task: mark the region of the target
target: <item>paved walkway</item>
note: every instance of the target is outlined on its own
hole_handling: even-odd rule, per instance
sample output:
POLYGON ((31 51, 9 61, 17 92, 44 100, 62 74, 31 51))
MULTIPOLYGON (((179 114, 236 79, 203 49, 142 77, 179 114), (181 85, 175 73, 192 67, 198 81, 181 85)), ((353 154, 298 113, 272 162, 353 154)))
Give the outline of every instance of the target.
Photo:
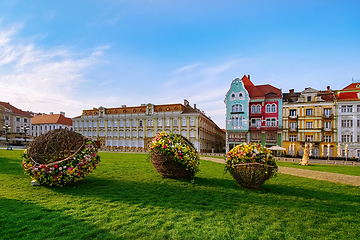
MULTIPOLYGON (((310 178, 319 180, 323 180, 337 183, 346 184, 360 187, 360 176, 356 176, 341 174, 325 172, 310 170, 279 166, 278 168, 278 172, 283 174, 287 174, 296 176, 310 178)), ((199 157, 203 160, 206 160, 221 163, 225 164, 223 159, 208 157, 199 157)))

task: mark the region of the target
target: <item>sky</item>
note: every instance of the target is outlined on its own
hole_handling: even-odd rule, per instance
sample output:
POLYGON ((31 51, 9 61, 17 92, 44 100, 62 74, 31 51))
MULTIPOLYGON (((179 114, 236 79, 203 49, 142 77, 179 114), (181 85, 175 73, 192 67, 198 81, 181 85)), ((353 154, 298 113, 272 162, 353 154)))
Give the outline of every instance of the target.
POLYGON ((9 102, 19 109, 45 113, 65 111, 67 117, 80 116, 83 110, 102 106, 108 108, 124 106, 138 106, 144 103, 162 104, 181 103, 187 98, 191 105, 195 104, 221 128, 225 128, 225 108, 224 99, 232 81, 248 74, 255 85, 270 84, 280 89, 285 93, 291 89, 302 91, 308 87, 324 91, 328 85, 334 90, 342 89, 360 77, 360 1, 304 0, 283 1, 256 0, 252 1, 234 0, 127 0, 68 0, 56 1, 34 0, 0 0, 0 101, 9 102))

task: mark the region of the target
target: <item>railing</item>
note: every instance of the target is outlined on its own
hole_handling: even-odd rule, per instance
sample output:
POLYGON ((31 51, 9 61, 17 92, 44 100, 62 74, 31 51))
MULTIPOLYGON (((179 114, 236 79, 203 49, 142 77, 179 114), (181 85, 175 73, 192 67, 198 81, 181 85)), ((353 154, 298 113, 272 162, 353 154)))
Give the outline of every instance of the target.
POLYGON ((332 114, 323 114, 323 118, 332 118, 335 116, 332 114))
POLYGON ((293 115, 289 115, 288 118, 291 119, 297 119, 299 117, 297 115, 291 116, 293 115))

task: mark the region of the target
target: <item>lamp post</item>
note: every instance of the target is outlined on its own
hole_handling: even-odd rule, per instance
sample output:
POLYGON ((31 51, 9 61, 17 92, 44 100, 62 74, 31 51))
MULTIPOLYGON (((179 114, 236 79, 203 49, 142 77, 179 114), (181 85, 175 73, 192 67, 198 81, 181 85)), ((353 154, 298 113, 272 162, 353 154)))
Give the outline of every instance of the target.
POLYGON ((29 126, 24 125, 26 126, 21 126, 22 130, 23 128, 24 134, 24 139, 26 143, 26 134, 29 129, 30 129, 29 126))
POLYGON ((6 124, 3 126, 4 132, 5 130, 6 142, 8 142, 7 132, 11 129, 11 126, 9 124, 6 124))

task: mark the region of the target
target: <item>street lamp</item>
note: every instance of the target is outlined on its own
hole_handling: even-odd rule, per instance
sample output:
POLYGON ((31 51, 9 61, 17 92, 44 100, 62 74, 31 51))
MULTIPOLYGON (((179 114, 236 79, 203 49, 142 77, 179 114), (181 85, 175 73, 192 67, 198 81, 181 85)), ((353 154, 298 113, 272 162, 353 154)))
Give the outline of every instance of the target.
POLYGON ((26 143, 26 134, 29 129, 30 129, 29 126, 24 125, 26 126, 21 126, 22 130, 23 129, 25 136, 24 137, 26 143))
POLYGON ((7 133, 11 128, 12 127, 8 124, 6 124, 3 126, 4 131, 5 131, 6 140, 8 143, 7 133))

